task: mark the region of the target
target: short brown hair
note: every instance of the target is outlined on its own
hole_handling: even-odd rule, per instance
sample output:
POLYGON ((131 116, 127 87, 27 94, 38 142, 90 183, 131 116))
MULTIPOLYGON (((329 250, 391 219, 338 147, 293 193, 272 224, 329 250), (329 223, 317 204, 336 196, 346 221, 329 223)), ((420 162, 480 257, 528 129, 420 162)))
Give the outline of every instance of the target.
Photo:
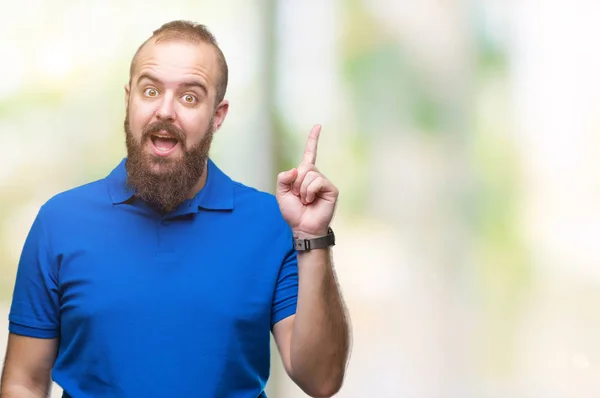
POLYGON ((130 69, 130 82, 135 69, 137 56, 146 43, 153 39, 157 43, 168 40, 179 39, 190 41, 196 43, 206 43, 212 45, 217 52, 217 56, 220 70, 220 78, 217 84, 215 107, 224 99, 227 88, 228 80, 228 66, 225 58, 214 36, 205 25, 189 21, 179 20, 164 23, 160 28, 154 30, 152 36, 142 43, 137 50, 131 62, 130 69))

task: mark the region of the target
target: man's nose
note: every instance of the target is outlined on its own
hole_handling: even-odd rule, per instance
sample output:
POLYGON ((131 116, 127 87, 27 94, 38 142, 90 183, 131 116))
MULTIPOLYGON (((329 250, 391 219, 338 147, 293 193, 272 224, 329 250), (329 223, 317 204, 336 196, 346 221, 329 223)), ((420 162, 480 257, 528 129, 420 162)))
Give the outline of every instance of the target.
POLYGON ((172 122, 176 118, 173 95, 166 94, 162 97, 158 108, 156 112, 156 116, 159 120, 172 122))

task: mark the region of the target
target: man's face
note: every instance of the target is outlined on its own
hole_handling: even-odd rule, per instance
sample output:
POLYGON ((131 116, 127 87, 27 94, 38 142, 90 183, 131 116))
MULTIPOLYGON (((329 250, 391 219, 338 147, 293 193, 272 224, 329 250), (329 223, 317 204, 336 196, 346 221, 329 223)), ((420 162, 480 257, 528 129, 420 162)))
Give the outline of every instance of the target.
POLYGON ((225 100, 215 108, 215 97, 219 74, 216 50, 208 44, 182 41, 167 41, 156 44, 151 41, 144 46, 137 56, 136 67, 131 77, 130 85, 126 86, 127 109, 125 123, 126 141, 128 154, 127 167, 129 184, 133 186, 138 196, 165 209, 172 209, 189 197, 202 180, 213 134, 220 126, 226 116, 228 105, 225 100))

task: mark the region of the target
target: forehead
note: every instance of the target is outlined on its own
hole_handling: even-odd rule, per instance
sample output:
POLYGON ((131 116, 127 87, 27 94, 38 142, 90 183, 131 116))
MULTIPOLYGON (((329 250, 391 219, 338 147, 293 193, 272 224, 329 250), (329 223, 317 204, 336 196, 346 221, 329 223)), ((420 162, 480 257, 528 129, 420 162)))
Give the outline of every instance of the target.
POLYGON ((174 39, 158 42, 150 41, 141 48, 134 62, 134 69, 131 76, 133 83, 141 74, 150 73, 165 83, 177 83, 192 77, 199 77, 210 89, 214 89, 219 73, 217 53, 213 46, 204 42, 196 43, 188 41, 174 39))

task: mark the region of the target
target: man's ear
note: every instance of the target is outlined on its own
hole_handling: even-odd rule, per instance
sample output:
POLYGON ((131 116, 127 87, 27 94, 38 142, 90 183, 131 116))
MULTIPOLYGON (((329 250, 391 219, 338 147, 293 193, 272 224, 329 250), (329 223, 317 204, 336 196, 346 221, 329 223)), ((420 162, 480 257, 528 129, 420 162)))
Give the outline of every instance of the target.
POLYGON ((227 115, 229 108, 229 103, 227 100, 223 100, 216 108, 213 120, 213 130, 216 131, 220 128, 224 121, 227 115))
POLYGON ((129 83, 124 86, 125 92, 125 103, 126 109, 129 103, 130 91, 130 85, 129 83))

